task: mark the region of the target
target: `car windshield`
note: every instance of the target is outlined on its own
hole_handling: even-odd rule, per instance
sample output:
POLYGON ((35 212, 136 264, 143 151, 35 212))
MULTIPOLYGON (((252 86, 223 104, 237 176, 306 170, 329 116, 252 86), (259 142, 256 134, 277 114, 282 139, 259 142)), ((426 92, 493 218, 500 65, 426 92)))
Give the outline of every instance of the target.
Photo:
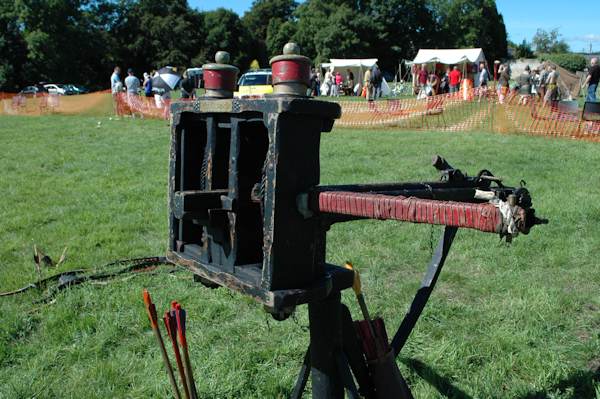
POLYGON ((240 86, 263 85, 267 85, 271 84, 271 75, 267 74, 253 74, 249 75, 244 75, 241 80, 240 82, 240 86))

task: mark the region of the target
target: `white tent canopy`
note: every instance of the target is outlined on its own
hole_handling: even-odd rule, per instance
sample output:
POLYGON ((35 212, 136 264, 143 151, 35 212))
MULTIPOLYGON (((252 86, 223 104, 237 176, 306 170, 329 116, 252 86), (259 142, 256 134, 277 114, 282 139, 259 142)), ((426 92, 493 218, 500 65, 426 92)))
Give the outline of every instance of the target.
POLYGON ((420 49, 415 58, 412 62, 407 62, 407 64, 438 63, 451 65, 452 64, 458 64, 466 62, 475 63, 485 61, 485 57, 482 48, 468 48, 466 49, 420 49))
POLYGON ((345 77, 348 70, 352 71, 354 78, 354 83, 362 84, 364 73, 367 70, 371 68, 377 63, 378 59, 376 58, 370 58, 368 59, 330 59, 330 63, 322 63, 320 68, 324 69, 339 72, 345 77))
POLYGON ((378 59, 374 58, 369 59, 331 59, 329 65, 330 67, 337 68, 353 68, 351 67, 359 68, 361 67, 366 68, 370 68, 377 63, 378 59))

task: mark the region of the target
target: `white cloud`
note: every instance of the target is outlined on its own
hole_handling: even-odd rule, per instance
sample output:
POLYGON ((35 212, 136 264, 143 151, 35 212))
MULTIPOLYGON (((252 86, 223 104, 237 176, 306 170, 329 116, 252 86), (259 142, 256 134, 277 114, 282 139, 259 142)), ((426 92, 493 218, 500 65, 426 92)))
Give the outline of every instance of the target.
POLYGON ((568 40, 573 41, 595 42, 600 42, 600 34, 586 34, 584 35, 576 36, 568 38, 568 40))

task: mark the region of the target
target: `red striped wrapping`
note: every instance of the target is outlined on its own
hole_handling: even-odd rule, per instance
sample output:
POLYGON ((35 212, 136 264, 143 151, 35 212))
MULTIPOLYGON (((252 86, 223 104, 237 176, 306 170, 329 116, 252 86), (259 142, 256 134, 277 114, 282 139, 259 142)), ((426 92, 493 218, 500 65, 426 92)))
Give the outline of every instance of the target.
POLYGON ((341 192, 332 191, 319 193, 318 201, 319 211, 325 213, 348 215, 383 220, 394 220, 468 228, 495 233, 501 231, 502 223, 502 217, 497 207, 489 203, 478 204, 422 199, 413 197, 393 196, 369 193, 341 192))

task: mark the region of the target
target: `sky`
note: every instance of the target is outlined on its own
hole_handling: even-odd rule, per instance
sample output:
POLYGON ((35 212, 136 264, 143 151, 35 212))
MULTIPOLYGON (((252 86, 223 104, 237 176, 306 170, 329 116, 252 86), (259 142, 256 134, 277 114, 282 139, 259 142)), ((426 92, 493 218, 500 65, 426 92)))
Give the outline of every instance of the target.
MULTIPOLYGON (((518 44, 524 39, 530 42, 538 28, 546 30, 558 28, 564 40, 569 44, 571 51, 580 52, 584 50, 588 52, 591 43, 593 52, 600 52, 600 25, 598 21, 600 17, 600 0, 545 0, 541 1, 519 0, 497 0, 498 11, 503 15, 508 34, 508 38, 518 44)), ((209 10, 221 7, 231 9, 240 15, 250 8, 253 0, 229 0, 225 1, 197 0, 188 0, 190 6, 203 10, 209 10)))

